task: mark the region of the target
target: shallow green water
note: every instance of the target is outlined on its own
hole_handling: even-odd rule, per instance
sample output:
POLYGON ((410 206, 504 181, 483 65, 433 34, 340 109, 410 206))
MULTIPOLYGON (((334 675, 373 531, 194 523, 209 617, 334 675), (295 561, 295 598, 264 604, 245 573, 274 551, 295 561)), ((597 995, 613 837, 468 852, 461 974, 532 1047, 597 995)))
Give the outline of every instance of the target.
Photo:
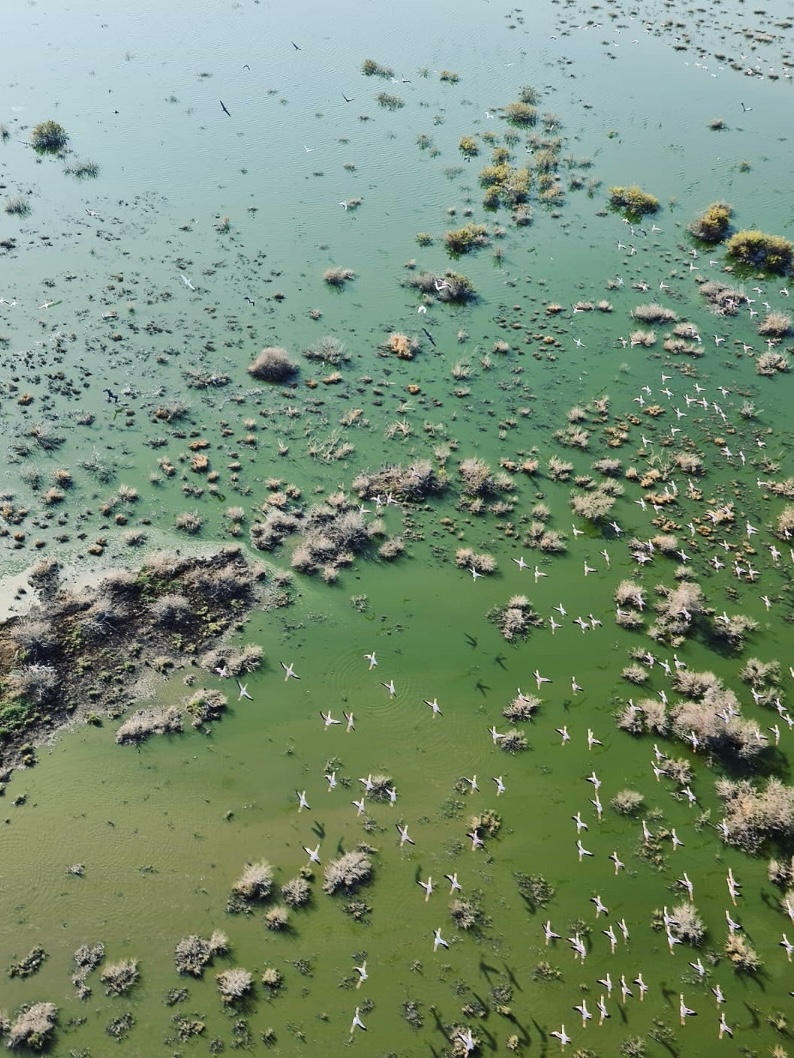
MULTIPOLYGON (((323 494, 384 461, 407 462, 451 441, 450 477, 461 457, 521 460, 536 448, 542 473, 515 479, 515 512, 477 518, 440 501, 410 518, 407 557, 394 565, 363 561, 331 586, 298 577, 299 601, 287 611, 255 614, 244 635, 264 645, 268 664, 248 681, 252 695, 211 732, 117 748, 112 724, 63 736, 32 771, 15 776, 0 806, 0 965, 42 943, 50 958, 34 978, 2 981, 0 1008, 48 998, 62 1008, 53 1053, 205 1053, 212 1038, 234 1046, 234 1019, 223 1012, 212 974, 229 965, 255 971, 255 998, 243 1009, 256 1051, 268 1026, 282 1055, 344 1048, 355 1005, 374 1003, 351 1046, 370 1055, 443 1053, 451 1046, 443 1026, 472 1025, 485 1053, 501 1053, 514 1032, 528 1055, 557 1052, 549 1032, 564 1023, 577 1046, 607 1055, 660 1020, 675 1030, 674 1054, 699 1055, 716 1040, 718 1013, 709 985, 721 984, 734 1037, 721 1048, 765 1053, 781 1039, 765 1021, 772 1010, 789 1010, 790 967, 778 942, 786 924, 765 865, 722 845, 713 827, 693 825, 701 810, 722 817, 713 787, 720 768, 659 739, 661 749, 693 760, 698 807, 691 810, 650 770, 651 739, 634 740, 614 727, 615 705, 671 688, 657 665, 643 690, 620 679, 630 648, 641 645, 672 661, 671 652, 614 625, 613 592, 622 578, 673 585, 675 560, 661 557, 641 572, 624 540, 654 532, 631 482, 613 512, 625 535, 571 523, 569 483, 552 483, 543 471, 550 454, 568 457, 582 475, 604 454, 644 467, 643 432, 658 452, 676 421, 706 461, 705 498, 737 503, 736 547, 746 518, 756 525, 756 583, 710 568, 711 543, 679 529, 711 607, 753 615, 762 624, 744 654, 789 663, 791 598, 788 547, 776 567, 767 550, 781 505, 755 483, 789 475, 791 377, 758 379, 741 343, 765 348, 750 317, 714 318, 697 295, 697 275, 720 272, 703 252, 690 272, 686 224, 713 199, 729 199, 740 225, 789 234, 789 79, 747 78, 713 55, 738 56, 749 14, 725 4, 726 42, 716 21, 697 27, 699 50, 674 51, 670 6, 619 13, 614 32, 584 26, 593 9, 542 3, 520 12, 499 3, 306 4, 140 5, 122 12, 82 2, 14 7, 2 119, 12 131, 0 154, 3 195, 30 192, 32 215, 2 220, 17 248, 1 257, 0 324, 7 379, 18 379, 1 406, 9 444, 38 422, 50 422, 64 444, 5 465, 2 486, 31 508, 23 547, 3 537, 5 568, 19 571, 43 550, 89 570, 98 563, 85 549, 98 534, 109 540, 102 562, 137 561, 123 534, 142 526, 151 545, 182 544, 171 528, 177 512, 196 509, 206 519, 200 541, 229 540, 224 508, 241 503, 252 520, 273 476, 323 494), (531 228, 483 211, 476 175, 488 152, 467 166, 456 149, 462 134, 505 133, 503 119, 486 117, 530 82, 562 123, 563 153, 593 160, 583 177, 602 181, 593 193, 569 189, 557 217, 537 204, 531 228), (259 915, 231 918, 223 908, 245 861, 269 859, 280 883, 295 875, 318 840, 324 861, 366 838, 377 850, 368 923, 355 923, 316 886, 312 906, 293 914, 288 934, 267 932, 259 915), (663 934, 650 930, 651 911, 681 899, 674 882, 688 871, 713 952, 725 941, 728 866, 744 884, 736 914, 764 963, 759 979, 736 977, 724 957, 699 985, 683 945, 670 957, 663 934), (343 338, 352 357, 340 385, 305 389, 310 364, 294 392, 262 393, 244 371, 261 345, 284 344, 295 356, 325 333, 343 338), (706 352, 689 380, 662 350, 622 349, 634 306, 658 298, 700 327, 706 352), (102 939, 109 960, 139 958, 142 979, 127 999, 108 999, 93 974, 93 996, 81 1004, 69 983, 75 947, 102 939), (553 438, 571 405, 609 393, 612 422, 640 413, 624 447, 612 451, 596 426, 588 452, 563 449, 553 438), (180 984, 171 955, 182 935, 226 930, 233 949, 172 1009, 162 1000, 180 984), (421 269, 453 266, 471 277, 481 297, 467 310, 435 304, 417 316, 418 295, 400 285, 413 258, 421 269), (639 856, 640 822, 620 819, 607 803, 624 786, 641 791, 655 826, 675 827, 685 843, 657 873, 639 856), (66 125, 76 154, 99 162, 99 179, 77 183, 22 145, 28 126, 50 116, 66 125), (517 689, 533 691, 533 669, 550 678, 524 754, 506 756, 487 734, 517 689), (565 604, 563 627, 508 646, 484 615, 520 591, 545 619, 565 604), (660 197, 659 231, 636 238, 605 206, 604 187, 637 182, 660 197), (548 559, 519 545, 511 532, 541 498, 551 509, 550 526, 568 534, 568 554, 548 559), (604 971, 649 983, 646 1000, 609 1001, 610 1021, 582 1029, 574 1003, 596 1004, 604 971), (507 229, 478 255, 450 263, 440 237, 471 208, 474 220, 507 229), (457 871, 466 895, 479 890, 487 922, 476 938, 451 925, 444 874, 457 871), (22 469, 71 467, 75 485, 49 522, 22 469), (206 438, 221 497, 183 495, 182 484, 203 484, 180 463, 192 435, 206 438), (398 805, 373 805, 368 835, 349 801, 360 796, 359 776, 392 775, 398 805), (662 371, 687 419, 643 417, 634 401, 647 384, 658 401, 662 371), (529 912, 516 888, 513 872, 544 874, 557 891, 547 911, 529 912), (436 338, 408 363, 377 351, 392 329, 420 336, 424 324, 436 338), (469 851, 468 816, 489 807, 500 811, 503 828, 482 853, 469 851), (456 546, 495 554, 498 574, 476 581, 452 565, 456 546), (590 899, 596 894, 631 931, 612 957, 590 899), (727 412, 732 460, 711 441, 727 428, 714 410, 683 405, 696 380, 727 412), (101 515, 100 504, 123 482, 140 490, 124 527, 101 515), (183 438, 150 417, 155 406, 179 398, 191 404, 183 438), (198 1012, 208 1031, 190 1044, 170 1041, 174 1012, 198 1012), (615 311, 547 317, 545 304, 609 298, 615 311), (579 918, 593 929, 586 963, 575 963, 566 940, 579 918), (337 433, 356 448, 345 461, 327 463, 310 453, 337 433), (408 85, 362 78, 359 64, 367 55, 392 66, 408 85), (229 374, 226 388, 188 389, 183 371, 200 368, 229 374), (330 266, 353 267, 358 278, 339 294, 320 279, 330 266), (258 980, 266 965, 284 970, 285 991, 270 1001, 258 980), (323 729, 319 711, 354 711, 357 730, 323 729), (120 1044, 104 1034, 107 1023, 129 1009, 136 1023, 120 1044), (595 855, 578 863, 572 814, 580 810, 589 826, 582 843, 595 855), (496 1013, 491 987, 511 984, 513 1021, 496 1013), (365 953, 370 977, 360 991, 340 986, 365 953), (400 1015, 403 1000, 419 1000, 425 1025, 413 1031, 400 1015), (326 793, 325 764, 334 758, 349 787, 326 793), (544 958, 560 968, 562 981, 533 982, 533 970, 544 958), (391 113, 373 102, 378 90, 398 93, 407 106, 391 113), (602 777, 603 822, 590 806, 592 769, 602 777), (104 401, 104 385, 127 394, 129 417, 104 401), (512 346, 486 369, 480 359, 502 337, 512 346), (160 456, 173 460, 178 474, 151 483, 160 456), (678 1028, 679 992, 700 1016, 678 1028), (592 613, 604 623, 584 635, 571 619, 592 613), (541 924, 548 916, 563 939, 546 949, 541 924), (416 846, 400 851, 395 822, 406 822, 416 846), (460 1010, 476 998, 490 1007, 483 1021, 460 1010), (94 455, 109 468, 106 482, 82 465, 94 455), (477 775, 480 792, 456 793, 460 777, 477 775), (754 421, 737 415, 745 395, 760 409, 754 421), (431 875, 437 888, 427 904, 416 881, 431 875), (439 926, 451 950, 433 953, 432 931, 439 926), (279 662, 293 662, 302 680, 284 682, 279 662), (459 85, 439 84, 442 67, 460 73, 459 85), (312 810, 298 814, 295 791, 305 789, 312 810), (360 425, 341 427, 340 417, 359 407, 360 425), (444 715, 434 719, 422 701, 436 696, 444 715), (78 408, 95 413, 92 426, 75 425, 78 408), (471 366, 468 380, 451 377, 457 360, 471 366), (615 850, 627 866, 616 878, 608 855, 615 850), (711 133, 706 122, 722 115, 729 129, 711 133), (563 748, 555 728, 567 724, 573 740, 563 748), (351 595, 367 595, 365 614, 350 606, 351 595), (370 673, 363 654, 376 650, 380 665, 370 673), (83 879, 64 873, 76 861, 86 865, 83 879), (433 233, 435 245, 419 248, 418 231, 433 233), (510 559, 524 552, 531 569, 521 572, 510 559), (64 394, 56 368, 80 391, 64 394), (588 726, 604 744, 588 751, 588 726)), ((714 671, 739 693, 745 714, 772 724, 737 678, 744 658, 718 655, 699 637, 677 651, 693 669, 714 671)), ((776 69, 792 40, 786 29, 751 54, 776 69)), ((792 735, 782 722, 781 746, 769 766, 788 779, 792 735)), ((747 279, 776 308, 787 308, 781 282, 747 279)), ((673 517, 683 528, 704 506, 681 496, 673 517)), ((163 700, 180 700, 182 672, 162 687, 163 700)), ((389 533, 404 531, 402 511, 384 510, 389 533)))

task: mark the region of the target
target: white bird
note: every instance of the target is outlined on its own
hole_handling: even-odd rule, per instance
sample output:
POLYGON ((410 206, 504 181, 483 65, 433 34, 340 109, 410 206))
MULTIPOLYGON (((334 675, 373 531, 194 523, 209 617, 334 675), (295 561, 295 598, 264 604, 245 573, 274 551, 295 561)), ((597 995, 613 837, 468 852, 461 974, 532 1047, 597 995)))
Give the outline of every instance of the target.
POLYGON ((676 936, 668 929, 666 932, 667 941, 669 950, 672 956, 674 950, 674 946, 682 943, 682 939, 676 936))
POLYGON ((281 666, 285 673, 285 682, 292 678, 299 680, 300 678, 295 672, 292 664, 288 665, 280 661, 281 666))
POLYGON ((441 929, 439 928, 433 930, 434 934, 433 950, 437 951, 439 947, 449 948, 448 942, 443 939, 441 935, 441 929))
POLYGON ((782 939, 779 943, 780 946, 784 947, 787 955, 787 959, 790 963, 792 960, 792 953, 794 953, 794 945, 790 942, 785 933, 782 934, 782 939))
POLYGON ((314 849, 310 849, 304 845, 303 848, 309 857, 310 862, 315 863, 319 865, 321 862, 319 855, 320 844, 318 844, 314 849))
POLYGON ((593 730, 588 728, 587 737, 588 749, 592 750, 593 746, 598 745, 604 745, 601 741, 594 736, 593 730))
POLYGON ((435 697, 432 701, 428 700, 424 700, 424 704, 425 704, 431 709, 433 716, 439 715, 438 716, 442 715, 442 711, 438 705, 437 700, 435 697))
POLYGON ((468 831, 466 836, 470 838, 472 842, 471 850, 473 851, 479 848, 484 848, 484 840, 480 837, 476 828, 469 832, 468 831))
POLYGON ((621 993, 621 999, 624 1004, 627 998, 633 997, 633 993, 626 982, 625 975, 621 975, 620 981, 621 993))
POLYGON ((679 847, 684 847, 684 843, 678 838, 675 828, 671 828, 670 832, 670 836, 674 851, 679 847))
POLYGON ((336 771, 329 774, 325 774, 325 777, 328 782, 328 792, 330 792, 337 787, 336 771))
POLYGON ((603 979, 597 979, 597 983, 603 985, 607 990, 607 994, 610 999, 611 997, 613 984, 612 983, 611 976, 608 972, 603 979))
POLYGON ((599 895, 590 898, 590 902, 594 903, 596 912, 596 917, 599 917, 601 913, 608 914, 608 909, 603 903, 599 895))
POLYGON ((427 306, 423 305, 421 305, 417 308, 417 312, 420 314, 426 314, 427 310, 427 306))
POLYGON ((333 718, 330 712, 327 713, 320 710, 320 714, 324 722, 324 726, 326 729, 334 725, 340 725, 342 722, 333 718))
POLYGON ((567 729, 567 725, 565 725, 561 728, 556 728, 555 730, 561 737, 563 745, 570 741, 571 737, 567 729))
POLYGON ((733 933, 741 931, 742 927, 740 923, 732 918, 728 910, 726 908, 725 913, 726 921, 729 927, 730 932, 733 933))
POLYGON ((621 930, 623 937, 625 943, 629 940, 629 931, 624 917, 617 923, 621 930))
POLYGON ((423 882, 419 879, 417 879, 417 883, 425 890, 425 902, 429 901, 430 895, 433 893, 432 876, 428 876, 427 882, 423 882))
POLYGON ((620 869, 624 868, 625 866, 624 862, 620 860, 615 850, 609 857, 613 862, 615 867, 615 875, 617 875, 620 869))
POLYGON ((683 993, 679 995, 679 1016, 681 1025, 684 1025, 687 1017, 696 1015, 695 1011, 687 1007, 684 1001, 683 993))
POLYGON ((549 617, 549 627, 551 628, 552 634, 555 634, 556 630, 562 627, 562 625, 556 622, 553 617, 549 617))
POLYGON ((547 920, 543 925, 545 943, 547 947, 551 940, 556 939, 560 939, 560 935, 552 929, 550 920, 547 920))
POLYGON ((244 698, 253 701, 252 697, 249 693, 247 689, 247 684, 243 684, 237 679, 238 690, 239 688, 238 702, 244 698))
POLYGON ((185 286, 192 291, 195 291, 195 288, 190 279, 182 272, 181 278, 185 286))
POLYGON ((540 675, 539 670, 535 669, 533 673, 534 677, 535 677, 538 689, 539 689, 543 683, 550 683, 552 682, 550 678, 547 678, 540 675))
POLYGON ((583 689, 577 682, 575 676, 571 676, 571 683, 572 693, 575 694, 583 690, 583 689))
POLYGON ((586 781, 591 782, 596 790, 600 789, 602 782, 596 774, 595 772, 592 772, 590 776, 586 777, 586 781))
MULTIPOLYGON (((601 931, 608 939, 610 943, 611 953, 614 955, 617 943, 617 937, 611 924, 607 929, 601 931)), ((611 983, 609 986, 611 996, 611 983)))
POLYGON ((689 964, 696 973, 701 981, 706 976, 706 969, 701 960, 699 956, 695 962, 690 961, 689 964))
POLYGON ((491 735, 493 744, 497 745, 499 741, 506 737, 504 734, 500 734, 496 729, 494 725, 488 729, 490 735, 491 735))
POLYGON ((506 788, 504 784, 502 776, 492 778, 492 781, 496 782, 497 790, 497 797, 506 792, 506 788))
POLYGON ((597 793, 596 792, 596 796, 589 801, 595 808, 597 813, 597 817, 600 823, 602 817, 603 807, 602 803, 597 793))
POLYGON ((580 839, 577 839, 576 845, 578 854, 579 862, 581 862, 585 856, 593 856, 593 853, 585 849, 580 839))
POLYGON ((303 145, 306 153, 310 153, 314 151, 316 149, 314 148, 310 148, 305 145, 303 145))
POLYGON ((393 697, 396 693, 395 686, 393 680, 380 684, 388 691, 390 697, 393 697))
POLYGON ((520 570, 524 569, 529 568, 528 564, 525 561, 522 555, 519 559, 513 558, 513 560, 517 565, 520 570))
POLYGON ((723 1035, 727 1033, 729 1037, 733 1038, 733 1030, 727 1023, 724 1012, 720 1011, 720 1015, 718 1029, 718 1038, 722 1040, 723 1035))
POLYGON ((720 1005, 725 1002, 725 997, 719 984, 714 986, 713 986, 711 990, 715 997, 717 1004, 720 1005))
POLYGON ((414 846, 415 843, 408 834, 407 825, 404 826, 399 824, 395 824, 400 836, 400 847, 402 848, 406 842, 414 846))
POLYGON ((352 800, 351 803, 356 807, 357 811, 357 816, 361 815, 365 812, 366 808, 366 804, 363 797, 359 800, 352 800))
POLYGON ((599 1025, 603 1024, 604 1020, 610 1017, 610 1015, 606 1007, 603 995, 601 995, 597 1001, 597 1006, 599 1013, 599 1025))
POLYGON ((367 964, 366 959, 361 966, 354 966, 353 970, 359 974, 359 979, 356 987, 360 988, 363 983, 368 979, 368 974, 366 968, 367 964))
POLYGON ((378 663, 375 652, 367 653, 363 655, 365 659, 369 662, 369 668, 370 670, 375 667, 378 663))
POLYGON ((640 992, 640 1002, 644 1001, 644 997, 648 989, 648 985, 644 981, 641 971, 635 979, 634 978, 634 983, 637 984, 640 992))
POLYGON ((583 830, 588 830, 588 825, 583 821, 579 812, 571 817, 574 821, 576 825, 578 835, 583 830))
POLYGON ((476 774, 470 779, 467 777, 463 776, 461 781, 468 783, 470 788, 470 792, 479 791, 476 774))
POLYGON ((343 715, 345 719, 346 723, 346 733, 350 733, 351 731, 355 730, 355 720, 353 712, 348 713, 343 710, 343 715))
POLYGON ((462 887, 459 883, 457 873, 448 874, 443 877, 450 882, 450 895, 456 891, 462 891, 462 887))
POLYGON ((562 1024, 559 1030, 552 1031, 548 1034, 560 1040, 561 1044, 561 1049, 564 1049, 568 1043, 572 1042, 572 1039, 566 1032, 564 1024, 562 1024))
POLYGON ((694 897, 694 889, 693 884, 689 878, 688 874, 684 871, 682 878, 678 879, 678 884, 688 892, 690 901, 693 901, 694 897))
POLYGON ((362 1021, 359 1015, 360 1008, 356 1006, 350 1029, 351 1035, 354 1031, 356 1027, 366 1031, 366 1027, 362 1021))
POLYGON ((296 795, 298 798, 299 803, 298 810, 300 813, 304 808, 310 811, 310 807, 307 801, 306 796, 306 790, 302 791, 296 791, 296 795))
POLYGON ((582 1004, 574 1005, 574 1009, 578 1011, 582 1018, 582 1026, 585 1027, 588 1020, 592 1019, 592 1015, 589 1011, 586 1004, 586 1000, 583 999, 582 1004))
POLYGON ((567 616, 567 612, 562 604, 557 605, 551 608, 558 611, 562 617, 567 616))
POLYGON ((363 785, 365 790, 367 793, 371 792, 374 788, 374 783, 372 780, 371 772, 366 778, 359 778, 359 782, 363 785))

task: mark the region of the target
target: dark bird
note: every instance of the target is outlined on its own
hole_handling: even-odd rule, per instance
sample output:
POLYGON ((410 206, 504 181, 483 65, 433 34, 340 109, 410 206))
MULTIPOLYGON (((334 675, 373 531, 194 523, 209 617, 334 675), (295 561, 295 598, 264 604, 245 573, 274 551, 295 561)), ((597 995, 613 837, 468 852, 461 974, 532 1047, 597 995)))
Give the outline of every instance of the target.
POLYGON ((354 98, 351 98, 347 97, 343 92, 342 94, 343 98, 346 103, 352 102, 354 98))
POLYGON ((248 69, 250 72, 250 65, 248 64, 244 64, 243 67, 243 69, 248 69))
POLYGON ((296 50, 303 50, 293 41, 291 41, 292 45, 295 49, 296 50))
POLYGON ((230 113, 225 105, 221 99, 220 104, 223 111, 227 116, 231 117, 230 113))
POLYGON ((743 111, 743 112, 748 113, 746 112, 751 112, 753 108, 747 108, 743 102, 741 104, 743 111))
POLYGON ((255 303, 249 296, 245 295, 244 300, 252 306, 252 307, 255 306, 255 303))
POLYGON ((119 398, 110 388, 106 388, 102 390, 107 396, 107 401, 109 402, 118 403, 119 398))
POLYGON ((422 327, 423 332, 427 337, 433 346, 433 347, 437 347, 433 337, 430 333, 426 328, 422 327))

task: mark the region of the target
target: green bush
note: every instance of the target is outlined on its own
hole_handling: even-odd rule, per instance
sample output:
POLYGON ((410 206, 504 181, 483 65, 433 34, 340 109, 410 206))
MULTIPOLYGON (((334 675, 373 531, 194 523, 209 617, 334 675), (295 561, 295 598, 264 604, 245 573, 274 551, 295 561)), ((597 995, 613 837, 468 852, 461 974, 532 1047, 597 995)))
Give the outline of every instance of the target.
POLYGON ((711 243, 716 243, 725 239, 728 234, 730 226, 730 221, 733 211, 731 206, 724 202, 714 202, 689 225, 689 231, 700 240, 711 243))
POLYGON ((791 270, 794 245, 783 237, 767 234, 757 230, 744 230, 736 233, 729 240, 726 247, 728 254, 740 263, 763 269, 767 271, 783 274, 791 270))
POLYGON ((613 187, 609 189, 611 203, 614 207, 626 210, 636 215, 641 215, 658 212, 659 202, 655 197, 645 192, 636 185, 628 187, 613 187))

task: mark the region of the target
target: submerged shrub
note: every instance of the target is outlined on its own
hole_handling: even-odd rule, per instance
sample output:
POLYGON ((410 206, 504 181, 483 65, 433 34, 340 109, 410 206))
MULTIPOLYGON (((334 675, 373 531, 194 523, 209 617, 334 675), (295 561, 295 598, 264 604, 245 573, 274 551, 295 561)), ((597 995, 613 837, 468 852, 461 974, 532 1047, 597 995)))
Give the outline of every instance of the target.
POLYGON ((697 238, 705 242, 714 243, 722 241, 728 234, 730 227, 730 221, 733 211, 732 207, 727 203, 718 201, 713 203, 689 225, 689 231, 697 238))
POLYGON ((36 125, 31 132, 31 143, 36 151, 42 153, 56 153, 64 149, 68 141, 69 137, 65 129, 55 121, 49 120, 36 125))
POLYGON ((349 893, 354 891, 370 879, 372 872, 372 861, 364 850, 353 850, 330 862, 325 868, 323 887, 324 893, 333 894, 340 890, 344 890, 349 893))

